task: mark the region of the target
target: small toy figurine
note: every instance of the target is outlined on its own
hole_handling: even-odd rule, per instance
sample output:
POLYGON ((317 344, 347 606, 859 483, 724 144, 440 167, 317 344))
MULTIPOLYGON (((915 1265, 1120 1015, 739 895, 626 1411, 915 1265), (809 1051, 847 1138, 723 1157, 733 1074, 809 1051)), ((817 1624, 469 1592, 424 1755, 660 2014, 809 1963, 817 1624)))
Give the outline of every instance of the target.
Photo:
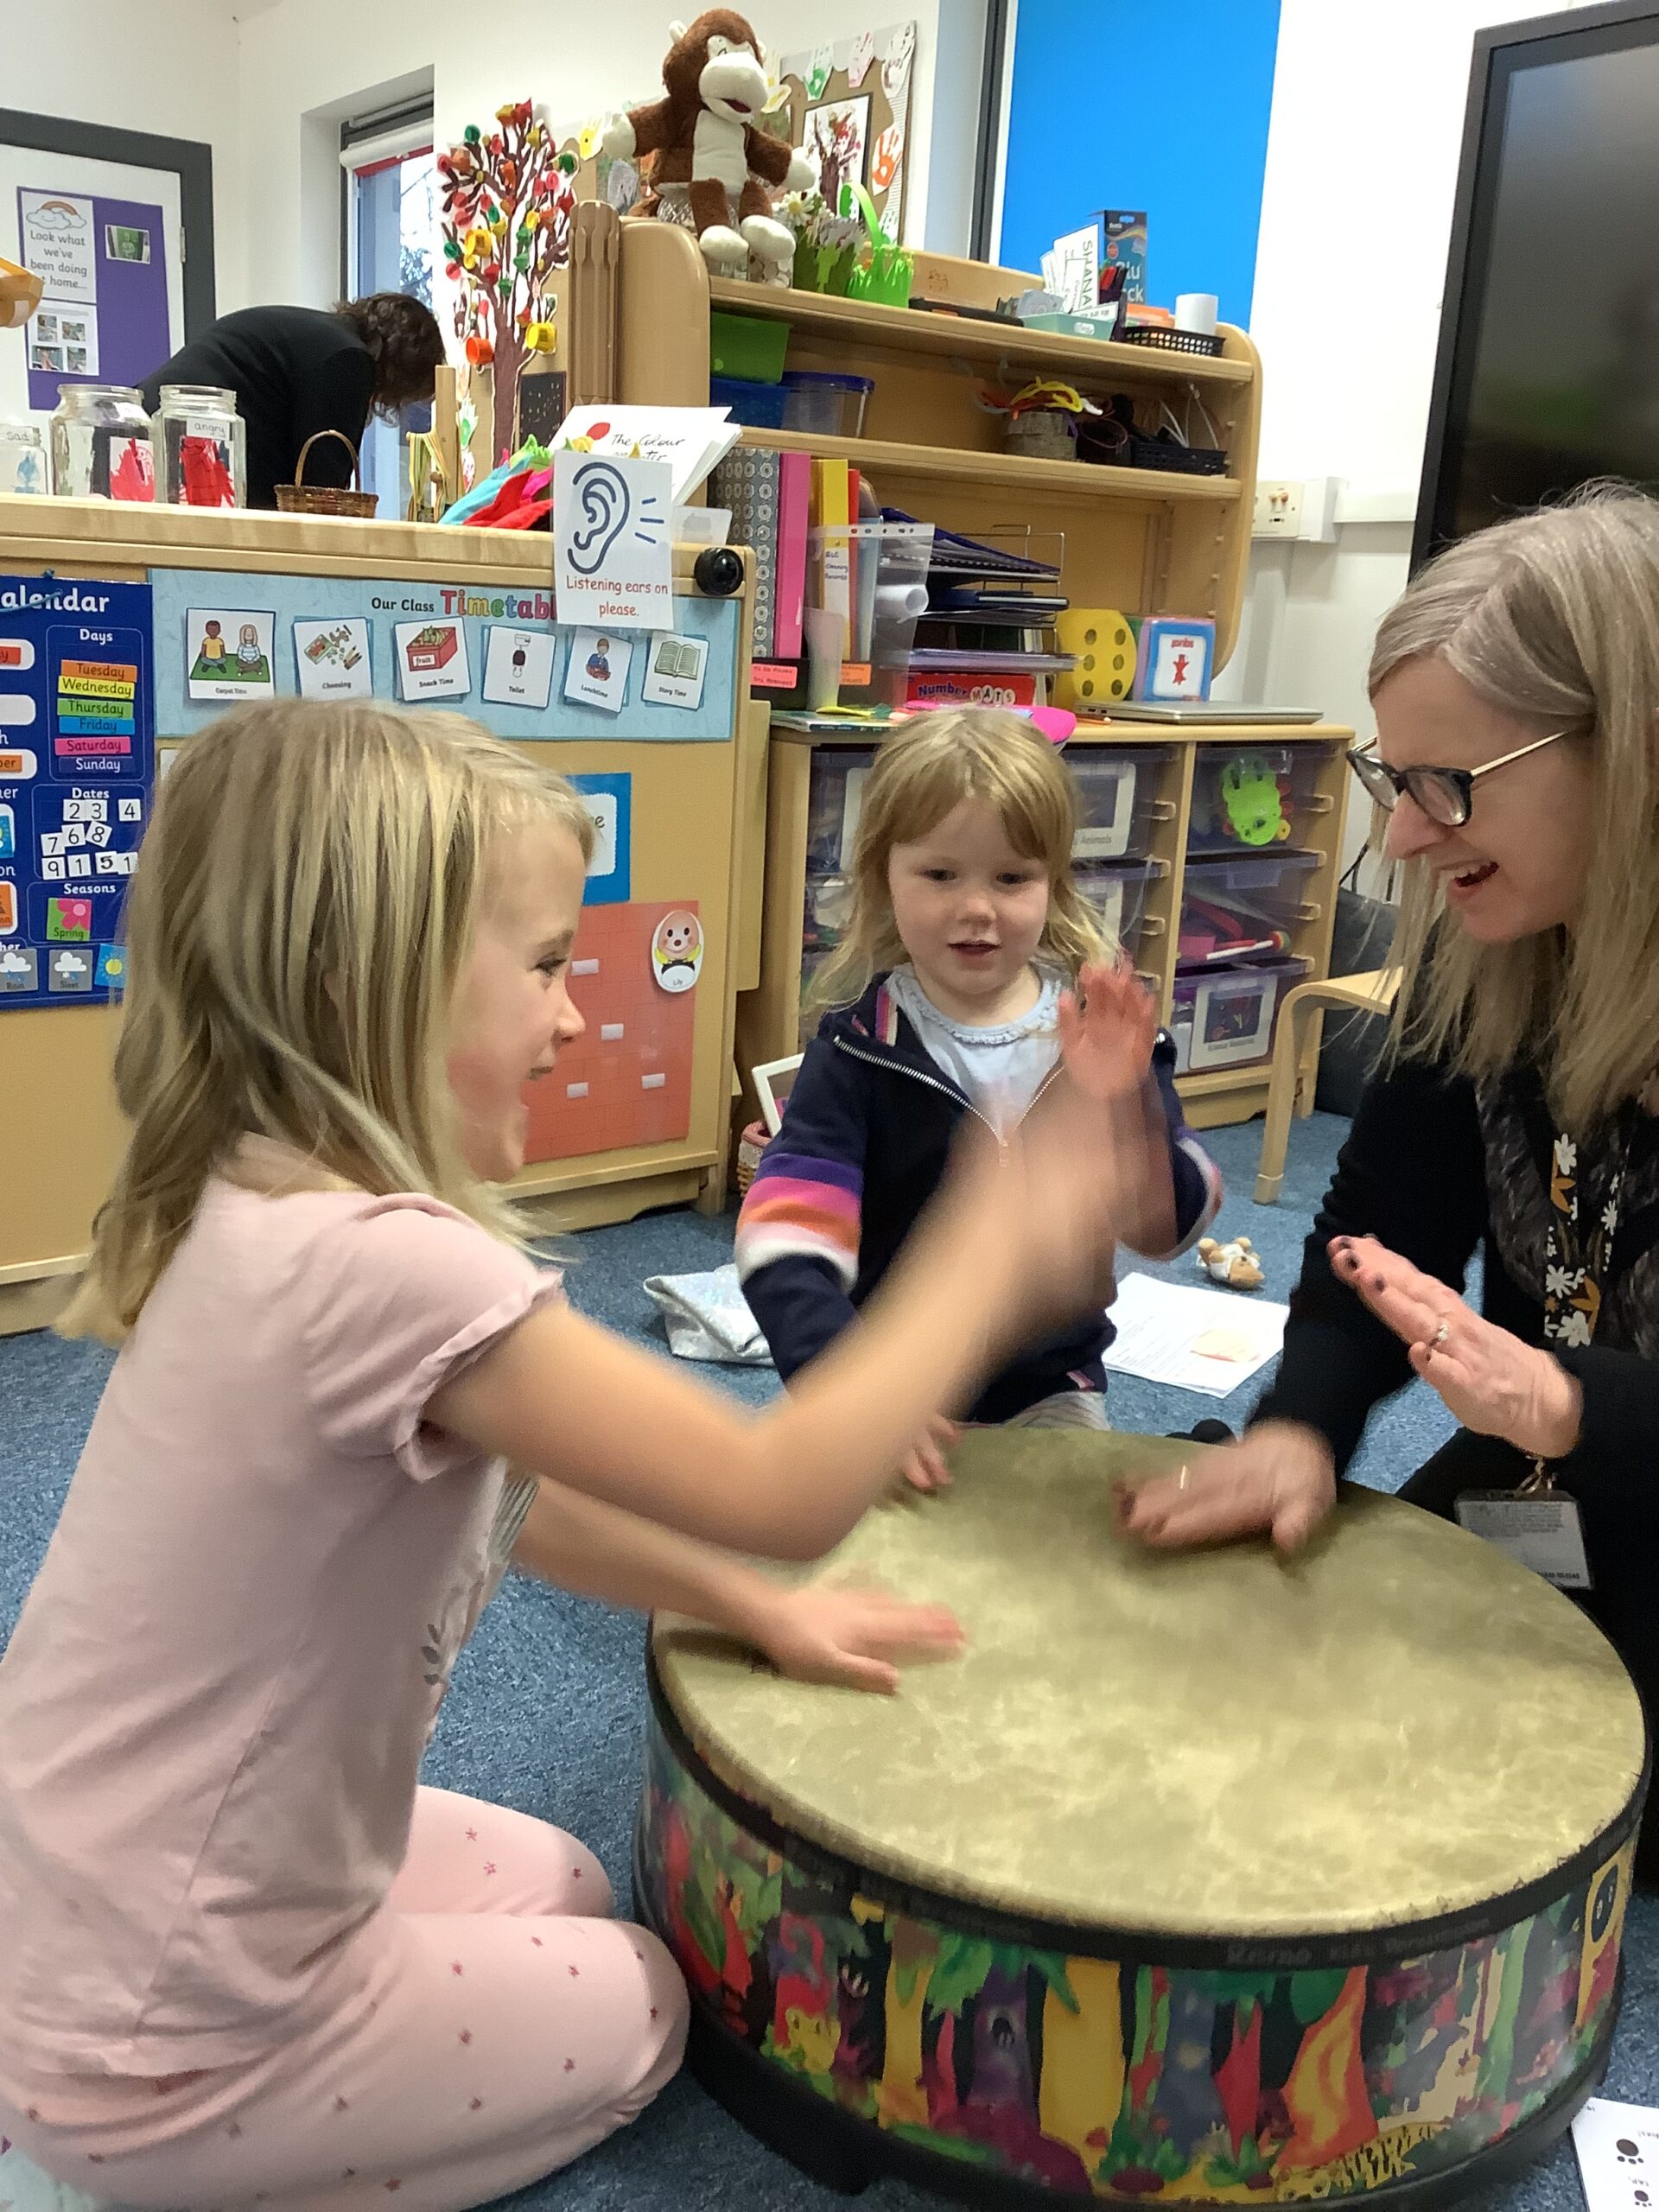
POLYGON ((1266 1277, 1249 1239, 1240 1236, 1224 1244, 1211 1237, 1204 1237, 1197 1246, 1197 1257, 1201 1270, 1215 1281, 1240 1291, 1251 1291, 1261 1287, 1266 1277))

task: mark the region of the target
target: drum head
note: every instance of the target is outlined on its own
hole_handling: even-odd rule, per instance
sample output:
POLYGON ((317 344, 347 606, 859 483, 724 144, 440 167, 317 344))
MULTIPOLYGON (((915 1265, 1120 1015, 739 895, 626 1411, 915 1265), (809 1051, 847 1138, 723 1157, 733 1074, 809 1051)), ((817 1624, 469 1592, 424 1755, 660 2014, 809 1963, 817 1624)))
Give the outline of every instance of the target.
POLYGON ((1307 1552, 1287 1562, 1263 1542, 1186 1555, 1155 1554, 1118 1536, 1112 1521, 1114 1484, 1179 1461, 1179 1447, 1146 1438, 1002 1429, 969 1433, 955 1453, 949 1491, 875 1510, 817 1574, 954 1608, 970 1639, 962 1661, 907 1670, 896 1699, 784 1682, 722 1640, 671 1621, 659 1624, 654 1647, 664 1695, 712 1774, 785 1828, 880 1876, 1044 1921, 1203 1938, 1274 1939, 1424 1923, 1487 1904, 1566 1866, 1628 1812, 1645 1767, 1645 1730, 1636 1693, 1611 1647, 1570 1601, 1475 1537, 1394 1499, 1352 1488, 1307 1552))

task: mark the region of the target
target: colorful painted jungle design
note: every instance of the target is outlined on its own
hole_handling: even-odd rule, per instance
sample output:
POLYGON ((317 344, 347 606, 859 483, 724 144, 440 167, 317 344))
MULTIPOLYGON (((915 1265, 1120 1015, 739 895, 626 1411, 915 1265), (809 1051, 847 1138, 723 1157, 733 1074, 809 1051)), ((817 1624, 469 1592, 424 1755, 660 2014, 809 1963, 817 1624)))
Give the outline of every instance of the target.
POLYGON ((1573 2081, 1611 2022, 1632 1847, 1535 1916, 1461 1947, 1388 1964, 1312 1970, 1209 1971, 1128 1965, 993 1942, 904 1913, 793 1862, 735 1823, 684 1769, 653 1720, 639 1840, 640 1900, 703 2002, 747 2044, 848 2111, 926 2148, 1058 2189, 1110 2198, 1270 2202, 1351 2195, 1397 2180, 1444 2171, 1511 2134, 1573 2081))

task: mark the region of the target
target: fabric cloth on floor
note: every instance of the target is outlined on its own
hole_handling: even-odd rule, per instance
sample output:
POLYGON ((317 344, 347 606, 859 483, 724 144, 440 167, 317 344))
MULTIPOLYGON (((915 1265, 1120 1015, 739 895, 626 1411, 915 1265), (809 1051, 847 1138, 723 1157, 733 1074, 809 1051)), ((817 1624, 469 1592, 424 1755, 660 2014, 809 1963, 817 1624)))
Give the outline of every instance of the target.
POLYGON ((664 1316, 671 1350, 675 1356, 690 1359, 766 1366, 772 1363, 764 1333, 744 1297, 734 1263, 702 1273, 648 1278, 643 1287, 664 1316))

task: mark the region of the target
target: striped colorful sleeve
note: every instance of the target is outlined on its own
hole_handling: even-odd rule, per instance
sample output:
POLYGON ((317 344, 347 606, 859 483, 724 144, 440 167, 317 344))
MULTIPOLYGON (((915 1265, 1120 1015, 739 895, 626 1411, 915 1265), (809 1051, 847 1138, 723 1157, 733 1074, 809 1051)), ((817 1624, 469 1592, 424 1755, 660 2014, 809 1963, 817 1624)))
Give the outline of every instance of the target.
POLYGON ((827 1262, 849 1292, 857 1278, 862 1172, 849 1163, 785 1152, 775 1142, 766 1153, 741 1209, 735 1231, 735 1258, 741 1281, 746 1280, 775 1261, 786 1257, 805 1257, 827 1262))

